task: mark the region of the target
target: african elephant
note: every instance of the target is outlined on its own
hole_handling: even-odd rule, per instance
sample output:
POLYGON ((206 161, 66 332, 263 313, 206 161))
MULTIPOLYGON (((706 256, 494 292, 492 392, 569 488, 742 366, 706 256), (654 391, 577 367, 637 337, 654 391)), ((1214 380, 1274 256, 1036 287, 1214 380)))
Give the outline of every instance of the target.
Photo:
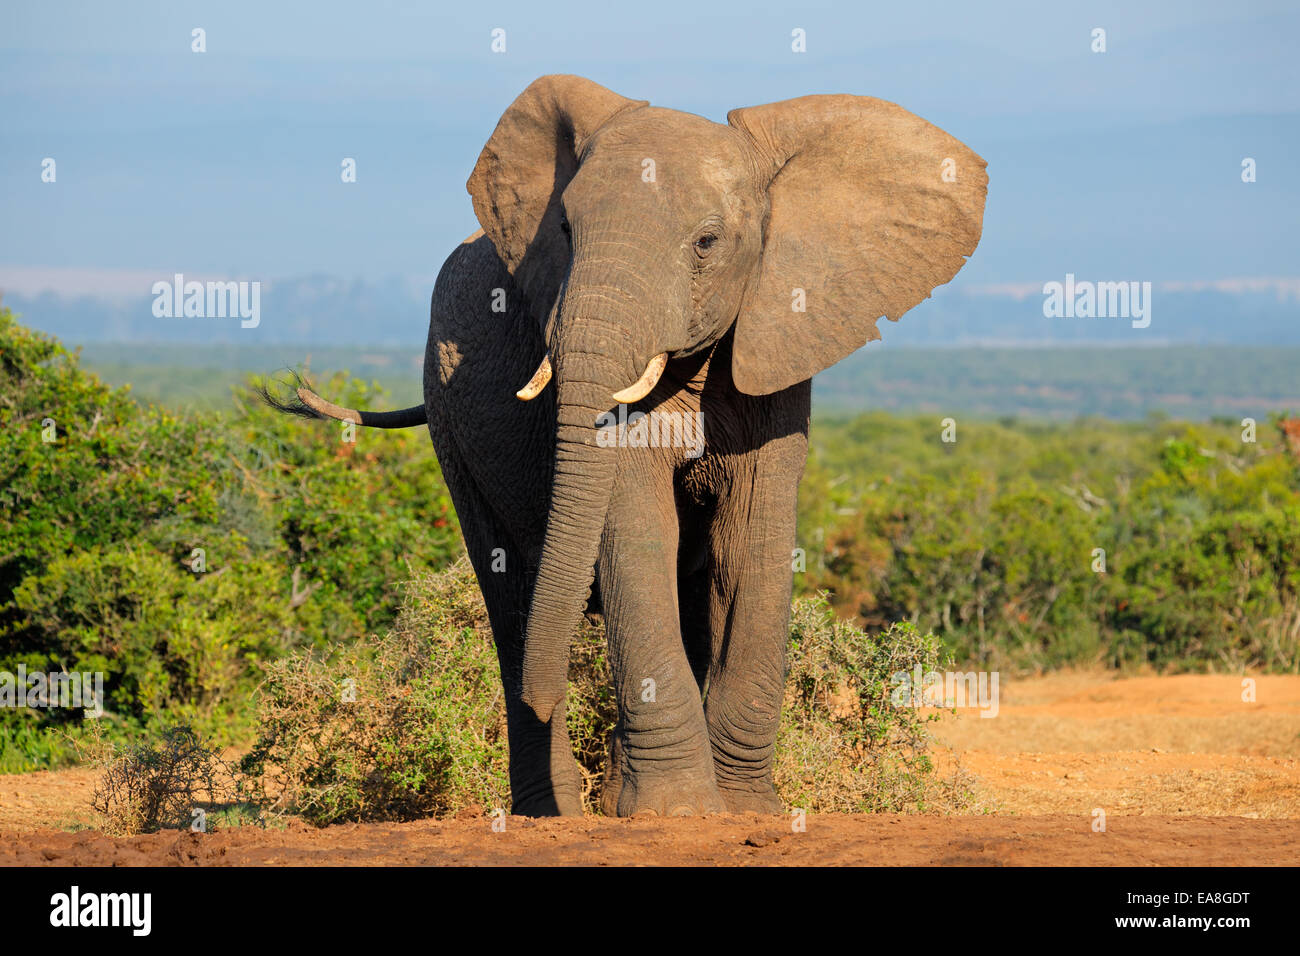
POLYGON ((955 275, 980 240, 987 179, 984 160, 949 135, 892 103, 854 95, 809 96, 730 112, 727 125, 622 97, 582 77, 555 75, 536 80, 507 108, 479 157, 467 184, 481 229, 449 255, 433 288, 422 405, 386 414, 342 409, 301 388, 294 410, 384 427, 428 424, 489 612, 507 701, 513 810, 521 815, 579 814, 579 776, 564 722, 569 643, 586 608, 603 611, 620 720, 613 737, 603 810, 620 815, 780 810, 771 774, 784 683, 798 486, 806 458, 812 376, 875 338, 880 315, 895 320, 955 275))

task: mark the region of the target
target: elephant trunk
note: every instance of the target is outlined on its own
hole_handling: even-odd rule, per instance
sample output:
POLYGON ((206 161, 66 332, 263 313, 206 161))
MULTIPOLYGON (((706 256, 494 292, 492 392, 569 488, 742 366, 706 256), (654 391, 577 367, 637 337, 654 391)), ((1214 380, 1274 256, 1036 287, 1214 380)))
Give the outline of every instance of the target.
POLYGON ((643 314, 628 295, 626 303, 612 302, 609 290, 628 281, 608 274, 586 280, 577 268, 571 274, 552 351, 557 407, 555 455, 547 525, 527 624, 523 670, 523 699, 545 723, 566 693, 570 643, 589 598, 603 530, 615 480, 617 451, 612 442, 598 442, 597 419, 617 404, 614 394, 633 383, 655 351, 650 342, 629 341, 629 329, 644 328, 643 314))

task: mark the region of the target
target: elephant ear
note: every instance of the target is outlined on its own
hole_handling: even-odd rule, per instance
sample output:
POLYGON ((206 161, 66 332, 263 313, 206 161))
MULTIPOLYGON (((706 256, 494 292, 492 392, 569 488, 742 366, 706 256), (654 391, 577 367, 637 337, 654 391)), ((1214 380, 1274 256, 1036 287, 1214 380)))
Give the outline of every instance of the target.
POLYGON ((727 121, 751 138, 764 173, 771 176, 768 192, 770 207, 759 274, 737 318, 732 363, 736 387, 748 394, 767 394, 803 381, 880 336, 875 324, 882 314, 894 321, 955 276, 980 239, 987 183, 984 160, 952 136, 894 104, 874 98, 845 95, 817 95, 732 111, 727 121))
POLYGON ((481 153, 467 184, 478 220, 520 288, 543 319, 553 303, 568 260, 568 243, 561 230, 560 196, 577 170, 584 143, 608 120, 624 110, 645 106, 647 102, 628 99, 584 78, 568 75, 547 75, 535 81, 507 108, 481 153))

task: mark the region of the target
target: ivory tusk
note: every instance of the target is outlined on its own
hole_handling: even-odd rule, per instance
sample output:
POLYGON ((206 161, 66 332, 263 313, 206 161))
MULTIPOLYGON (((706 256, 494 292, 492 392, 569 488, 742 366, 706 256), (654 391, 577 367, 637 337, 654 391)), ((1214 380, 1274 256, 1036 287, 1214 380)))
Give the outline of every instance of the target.
POLYGON ((543 358, 536 371, 527 384, 516 393, 516 397, 523 401, 531 400, 541 393, 552 378, 552 368, 548 352, 543 358))
POLYGON ((650 360, 640 378, 631 386, 613 395, 614 401, 623 404, 633 403, 639 401, 651 392, 659 380, 666 366, 668 356, 666 352, 659 354, 650 360))

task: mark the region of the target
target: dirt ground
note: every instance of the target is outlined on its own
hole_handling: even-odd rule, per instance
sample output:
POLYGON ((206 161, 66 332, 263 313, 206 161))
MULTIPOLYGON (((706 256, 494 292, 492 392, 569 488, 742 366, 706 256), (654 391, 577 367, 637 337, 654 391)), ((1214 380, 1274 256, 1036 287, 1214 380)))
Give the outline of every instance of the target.
POLYGON ((938 724, 942 771, 958 762, 974 778, 984 813, 959 816, 883 815, 808 815, 805 830, 796 830, 791 818, 725 815, 683 820, 531 820, 509 817, 501 833, 483 816, 405 824, 344 825, 318 830, 293 820, 283 829, 244 827, 206 834, 170 832, 116 840, 97 834, 88 804, 96 774, 84 769, 0 777, 0 865, 335 865, 737 864, 906 865, 1279 865, 1300 863, 1300 676, 1257 676, 1254 703, 1242 701, 1242 678, 1223 676, 1127 677, 1087 672, 1003 681, 997 718, 983 719, 970 709, 938 724), (1104 812, 1105 832, 1094 829, 1104 812))

